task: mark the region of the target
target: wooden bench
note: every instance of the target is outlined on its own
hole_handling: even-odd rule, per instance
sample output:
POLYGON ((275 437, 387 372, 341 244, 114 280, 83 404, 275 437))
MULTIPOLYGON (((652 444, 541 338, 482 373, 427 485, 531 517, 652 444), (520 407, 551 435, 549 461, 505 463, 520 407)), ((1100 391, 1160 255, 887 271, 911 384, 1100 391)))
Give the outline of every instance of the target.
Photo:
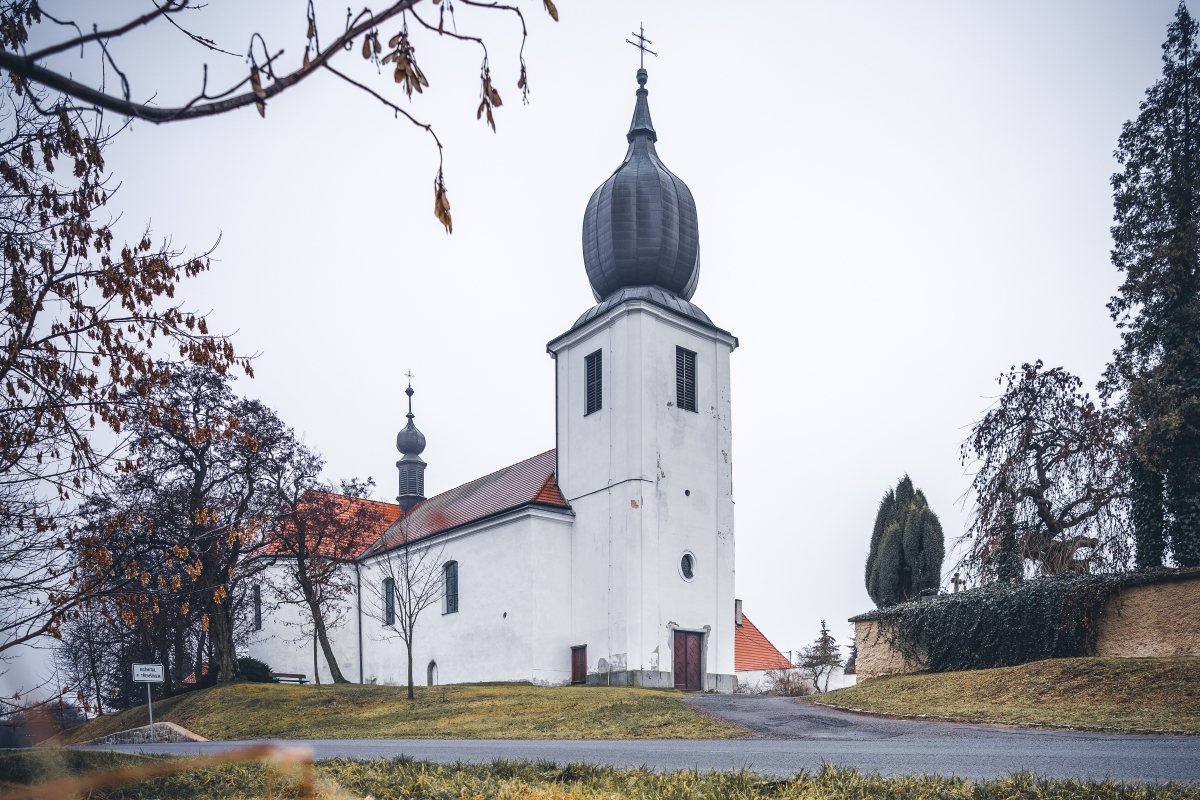
POLYGON ((289 683, 294 683, 302 685, 308 682, 305 674, 281 673, 271 672, 270 675, 272 682, 278 683, 282 682, 289 683))

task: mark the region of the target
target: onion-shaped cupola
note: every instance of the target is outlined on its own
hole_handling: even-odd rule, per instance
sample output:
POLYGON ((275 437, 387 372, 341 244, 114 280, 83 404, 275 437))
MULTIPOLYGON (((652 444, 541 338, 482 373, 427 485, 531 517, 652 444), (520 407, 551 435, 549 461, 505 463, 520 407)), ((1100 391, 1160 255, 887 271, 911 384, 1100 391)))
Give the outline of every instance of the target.
POLYGON ((426 464, 420 457, 426 446, 425 436, 415 427, 412 409, 412 397, 414 393, 410 383, 404 392, 408 397, 407 425, 397 435, 396 446, 402 457, 396 464, 399 474, 399 494, 396 500, 405 514, 424 499, 423 475, 426 464))
POLYGON ((648 74, 644 68, 638 70, 637 79, 639 86, 633 119, 627 138, 629 144, 624 162, 592 195, 587 206, 583 226, 583 251, 586 271, 597 301, 602 301, 624 288, 655 286, 687 302, 694 295, 699 275, 699 247, 697 212, 692 195, 686 184, 663 165, 655 150, 656 135, 648 107, 646 83, 648 74))

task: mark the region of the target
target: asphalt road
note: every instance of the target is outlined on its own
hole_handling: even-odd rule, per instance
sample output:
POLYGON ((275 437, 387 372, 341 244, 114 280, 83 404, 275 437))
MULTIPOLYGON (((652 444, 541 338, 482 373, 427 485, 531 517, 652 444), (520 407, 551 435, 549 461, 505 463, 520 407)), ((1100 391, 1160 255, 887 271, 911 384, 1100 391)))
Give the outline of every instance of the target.
MULTIPOLYGON (((704 695, 690 701, 703 710, 752 730, 752 738, 731 740, 292 740, 278 744, 309 747, 317 759, 339 756, 386 758, 402 754, 442 762, 464 761, 479 762, 498 757, 513 759, 548 759, 564 764, 580 761, 628 767, 724 769, 745 767, 765 775, 789 776, 804 768, 815 769, 823 762, 849 765, 890 775, 917 773, 955 774, 976 779, 991 778, 1024 768, 1055 777, 1083 777, 1200 783, 1200 737, 1132 736, 883 719, 812 707, 786 698, 704 695)), ((244 741, 187 744, 110 746, 106 749, 180 754, 221 751, 250 744, 244 741)))

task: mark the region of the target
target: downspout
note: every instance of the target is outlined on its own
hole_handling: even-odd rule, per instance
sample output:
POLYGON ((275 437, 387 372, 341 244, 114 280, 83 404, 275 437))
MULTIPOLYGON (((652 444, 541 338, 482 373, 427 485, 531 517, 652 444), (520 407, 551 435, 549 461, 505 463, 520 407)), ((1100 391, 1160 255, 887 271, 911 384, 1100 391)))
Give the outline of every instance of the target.
POLYGON ((356 579, 357 589, 356 593, 357 605, 358 655, 360 678, 360 684, 364 684, 363 645, 362 614, 361 597, 361 581, 360 562, 355 560, 356 579))

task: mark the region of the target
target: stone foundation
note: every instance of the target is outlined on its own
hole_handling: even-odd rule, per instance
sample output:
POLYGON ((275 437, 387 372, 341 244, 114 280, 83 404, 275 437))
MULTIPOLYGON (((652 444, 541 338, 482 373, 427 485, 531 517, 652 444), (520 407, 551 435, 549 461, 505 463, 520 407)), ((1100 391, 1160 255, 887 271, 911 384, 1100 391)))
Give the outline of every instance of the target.
MULTIPOLYGON (((1155 582, 1126 586, 1121 593, 1107 600, 1097 632, 1095 656, 1114 658, 1200 656, 1200 573, 1167 575, 1155 582)), ((857 653, 856 669, 859 681, 890 675, 915 673, 924 669, 925 665, 918 660, 905 659, 879 635, 878 624, 875 620, 856 617, 851 620, 855 626, 857 653)))
MULTIPOLYGON (((587 677, 587 686, 630 686, 646 688, 661 688, 670 689, 674 687, 673 673, 664 671, 644 670, 616 670, 608 672, 589 673, 587 677)), ((738 685, 734 675, 707 673, 704 680, 704 690, 720 693, 733 693, 738 685)))
MULTIPOLYGON (((173 723, 154 723, 154 743, 169 743, 202 742, 209 740, 173 723)), ((87 743, 96 745, 115 744, 151 744, 151 726, 147 725, 98 738, 87 743)))

